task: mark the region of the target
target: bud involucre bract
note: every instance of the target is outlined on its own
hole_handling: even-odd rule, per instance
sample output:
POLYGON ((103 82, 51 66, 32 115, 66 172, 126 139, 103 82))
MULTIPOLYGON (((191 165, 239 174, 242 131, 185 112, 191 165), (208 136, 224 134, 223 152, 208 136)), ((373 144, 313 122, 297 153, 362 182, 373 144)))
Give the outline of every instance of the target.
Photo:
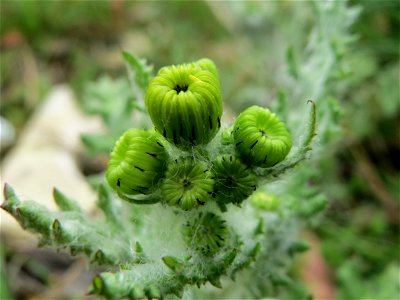
POLYGON ((169 141, 180 147, 184 148, 193 145, 207 144, 217 133, 221 125, 222 105, 220 84, 215 65, 210 59, 202 59, 197 62, 175 66, 163 67, 158 73, 156 77, 151 80, 145 98, 145 103, 156 130, 161 134, 169 141))
POLYGON ((184 239, 189 247, 201 253, 206 256, 211 256, 218 252, 225 244, 228 239, 228 234, 229 232, 224 220, 219 216, 215 214, 210 212, 204 213, 201 212, 195 219, 188 222, 183 229, 183 235, 184 239))
POLYGON ((236 151, 243 160, 253 166, 266 167, 270 167, 280 162, 286 157, 290 150, 292 145, 291 137, 284 123, 278 119, 278 117, 268 109, 257 106, 252 106, 241 113, 234 123, 234 128, 233 132, 236 151))
POLYGON ((180 207, 185 210, 190 210, 200 205, 204 205, 210 198, 210 194, 213 189, 214 181, 207 165, 203 162, 196 162, 191 158, 183 158, 170 163, 163 182, 161 188, 162 195, 165 201, 170 205, 175 205, 180 207))
POLYGON ((232 155, 223 155, 217 157, 213 166, 216 182, 214 188, 214 193, 219 203, 233 203, 237 204, 241 202, 251 195, 256 188, 256 178, 254 174, 252 174, 250 169, 237 158, 232 155))
POLYGON ((163 146, 159 140, 157 132, 150 132, 138 129, 130 129, 123 134, 117 142, 111 155, 108 165, 106 176, 108 182, 113 189, 125 195, 129 195, 148 194, 152 193, 159 180, 163 175, 165 168, 165 162, 167 158, 167 154, 163 146))

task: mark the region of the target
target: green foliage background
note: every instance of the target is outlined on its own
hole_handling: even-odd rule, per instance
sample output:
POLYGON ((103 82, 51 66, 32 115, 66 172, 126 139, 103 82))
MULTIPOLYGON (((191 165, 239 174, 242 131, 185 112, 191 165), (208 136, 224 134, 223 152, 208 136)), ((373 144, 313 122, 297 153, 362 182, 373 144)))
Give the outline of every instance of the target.
MULTIPOLYGON (((1 1, 1 115, 10 120, 18 130, 23 128, 25 121, 54 83, 67 82, 73 86, 84 110, 102 116, 110 134, 106 137, 83 136, 91 157, 107 152, 116 138, 129 126, 147 127, 149 123, 145 115, 134 119, 126 111, 130 109, 143 110, 142 93, 132 85, 132 73, 127 76, 120 49, 126 49, 154 64, 154 71, 162 66, 196 60, 201 57, 211 57, 219 67, 226 113, 231 120, 236 113, 253 104, 271 107, 294 128, 293 137, 300 139, 305 103, 310 98, 317 102, 319 128, 324 135, 319 135, 312 157, 297 174, 288 180, 285 191, 272 184, 265 189, 287 199, 312 198, 321 191, 331 204, 322 215, 306 224, 318 237, 324 259, 333 273, 336 299, 380 298, 385 299, 399 297, 399 175, 400 163, 398 157, 400 147, 399 50, 400 6, 397 1, 301 2, 216 2, 210 1, 188 2, 129 2, 105 1, 71 2, 1 1), (303 186, 303 178, 307 178, 308 186, 303 186), (109 101, 117 98, 118 106, 109 101)), ((152 69, 143 69, 144 74, 152 69)))

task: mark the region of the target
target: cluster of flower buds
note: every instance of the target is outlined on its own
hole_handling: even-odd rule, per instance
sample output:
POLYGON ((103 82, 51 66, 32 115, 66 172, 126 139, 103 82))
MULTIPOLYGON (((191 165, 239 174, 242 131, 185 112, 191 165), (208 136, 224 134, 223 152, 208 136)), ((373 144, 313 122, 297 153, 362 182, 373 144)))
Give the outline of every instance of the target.
POLYGON ((220 83, 216 66, 210 59, 202 59, 192 63, 161 68, 156 76, 150 82, 146 92, 145 103, 155 130, 149 131, 130 129, 119 139, 111 155, 106 176, 111 187, 123 198, 138 203, 148 203, 149 195, 153 204, 159 201, 188 210, 204 205, 213 200, 223 209, 227 203, 239 204, 253 193, 257 185, 257 178, 253 171, 256 167, 266 168, 274 166, 286 157, 292 146, 291 137, 284 124, 270 110, 256 106, 252 106, 241 113, 233 125, 233 129, 229 131, 230 138, 227 146, 225 135, 220 135, 222 150, 216 155, 207 147, 216 136, 221 126, 222 106, 220 83), (178 158, 169 154, 175 147, 182 153, 178 158), (197 157, 192 154, 199 149, 197 157))

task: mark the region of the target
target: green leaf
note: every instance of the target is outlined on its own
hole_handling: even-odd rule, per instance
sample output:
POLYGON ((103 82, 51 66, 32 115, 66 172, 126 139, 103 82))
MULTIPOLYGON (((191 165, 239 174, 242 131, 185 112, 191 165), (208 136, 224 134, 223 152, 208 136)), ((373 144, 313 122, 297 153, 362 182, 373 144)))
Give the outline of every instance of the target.
POLYGON ((104 282, 102 277, 100 275, 96 275, 92 280, 92 284, 89 290, 89 294, 101 294, 103 290, 104 286, 104 282))
POLYGON ((209 281, 212 285, 218 288, 222 288, 222 286, 221 282, 219 278, 210 278, 209 281))
POLYGON ((300 240, 295 242, 289 247, 288 252, 291 255, 293 255, 297 253, 301 253, 309 250, 310 249, 310 245, 306 241, 302 241, 300 240))
POLYGON ((293 47, 288 47, 286 53, 286 58, 289 69, 289 73, 294 77, 292 78, 298 79, 299 75, 299 69, 295 55, 295 53, 293 47))
POLYGON ((299 214, 303 217, 308 218, 322 211, 326 207, 328 203, 328 199, 324 194, 320 193, 311 198, 307 200, 306 205, 299 210, 299 214))
POLYGON ((183 269, 184 265, 184 263, 180 260, 179 259, 172 256, 166 256, 162 258, 162 259, 165 265, 173 271, 177 273, 181 271, 183 269))
POLYGON ((53 197, 56 203, 62 211, 69 211, 82 212, 82 210, 78 203, 74 200, 69 198, 62 193, 61 191, 56 188, 54 188, 53 191, 53 197))
POLYGON ((293 168, 306 158, 307 153, 312 149, 312 144, 313 140, 316 135, 317 124, 316 115, 316 106, 314 101, 308 99, 307 103, 311 106, 309 113, 308 121, 306 126, 304 130, 305 132, 303 139, 298 147, 296 151, 290 152, 288 157, 282 162, 273 167, 265 169, 257 170, 257 173, 261 176, 263 176, 275 178, 282 174, 288 170, 293 168))
POLYGON ((145 60, 140 59, 133 54, 123 50, 122 54, 124 59, 127 64, 128 71, 130 82, 138 99, 142 102, 144 98, 143 96, 146 89, 153 74, 153 66, 147 64, 145 60))
POLYGON ((107 154, 111 151, 113 146, 115 142, 118 138, 120 134, 121 133, 119 133, 115 135, 113 134, 98 134, 100 135, 82 134, 80 138, 82 142, 86 147, 90 155, 95 155, 99 153, 107 153, 107 154))
POLYGON ((5 201, 1 204, 1 208, 5 210, 14 215, 15 213, 15 209, 18 204, 20 204, 20 200, 19 199, 16 195, 14 190, 9 184, 5 183, 3 193, 4 193, 5 201))
POLYGON ((122 211, 120 207, 118 206, 120 203, 114 200, 112 194, 110 190, 105 184, 101 184, 99 187, 98 192, 98 207, 103 211, 105 216, 106 216, 107 221, 111 223, 120 229, 123 229, 124 226, 121 217, 123 212, 122 211))
POLYGON ((151 299, 159 299, 161 298, 161 294, 159 288, 158 288, 154 285, 150 285, 145 289, 145 293, 148 298, 151 299))
POLYGON ((143 289, 144 288, 138 287, 133 287, 130 292, 129 295, 130 298, 133 299, 141 299, 145 297, 145 293, 143 289))

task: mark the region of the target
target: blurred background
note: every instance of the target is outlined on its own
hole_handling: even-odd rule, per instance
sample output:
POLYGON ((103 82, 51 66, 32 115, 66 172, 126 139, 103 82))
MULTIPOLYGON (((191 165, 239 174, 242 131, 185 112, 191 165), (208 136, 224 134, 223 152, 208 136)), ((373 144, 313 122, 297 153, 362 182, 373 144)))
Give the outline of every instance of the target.
MULTIPOLYGON (((134 88, 122 54, 123 49, 145 59, 155 72, 162 66, 193 61, 205 56, 213 59, 219 69, 223 92, 225 121, 230 123, 241 110, 254 104, 270 107, 289 123, 295 140, 304 121, 305 103, 310 98, 317 102, 320 132, 310 168, 309 184, 323 192, 329 200, 329 206, 312 222, 307 223, 302 233, 313 249, 297 259, 291 272, 302 281, 317 299, 394 299, 400 296, 399 242, 400 168, 400 134, 399 63, 400 5, 398 1, 301 2, 293 1, 238 2, 192 1, 60 1, 51 2, 35 1, 1 1, 0 31, 1 55, 1 183, 10 182, 25 199, 34 199, 52 207, 51 190, 55 185, 65 193, 88 202, 82 205, 90 212, 94 206, 95 193, 93 189, 105 168, 110 150, 115 140, 125 129, 135 126, 149 126, 148 120, 141 111, 143 96, 134 88)), ((62 253, 36 248, 37 241, 25 233, 2 212, 1 219, 1 299, 26 299, 83 298, 94 270, 87 270, 81 259, 71 259, 62 253)))

